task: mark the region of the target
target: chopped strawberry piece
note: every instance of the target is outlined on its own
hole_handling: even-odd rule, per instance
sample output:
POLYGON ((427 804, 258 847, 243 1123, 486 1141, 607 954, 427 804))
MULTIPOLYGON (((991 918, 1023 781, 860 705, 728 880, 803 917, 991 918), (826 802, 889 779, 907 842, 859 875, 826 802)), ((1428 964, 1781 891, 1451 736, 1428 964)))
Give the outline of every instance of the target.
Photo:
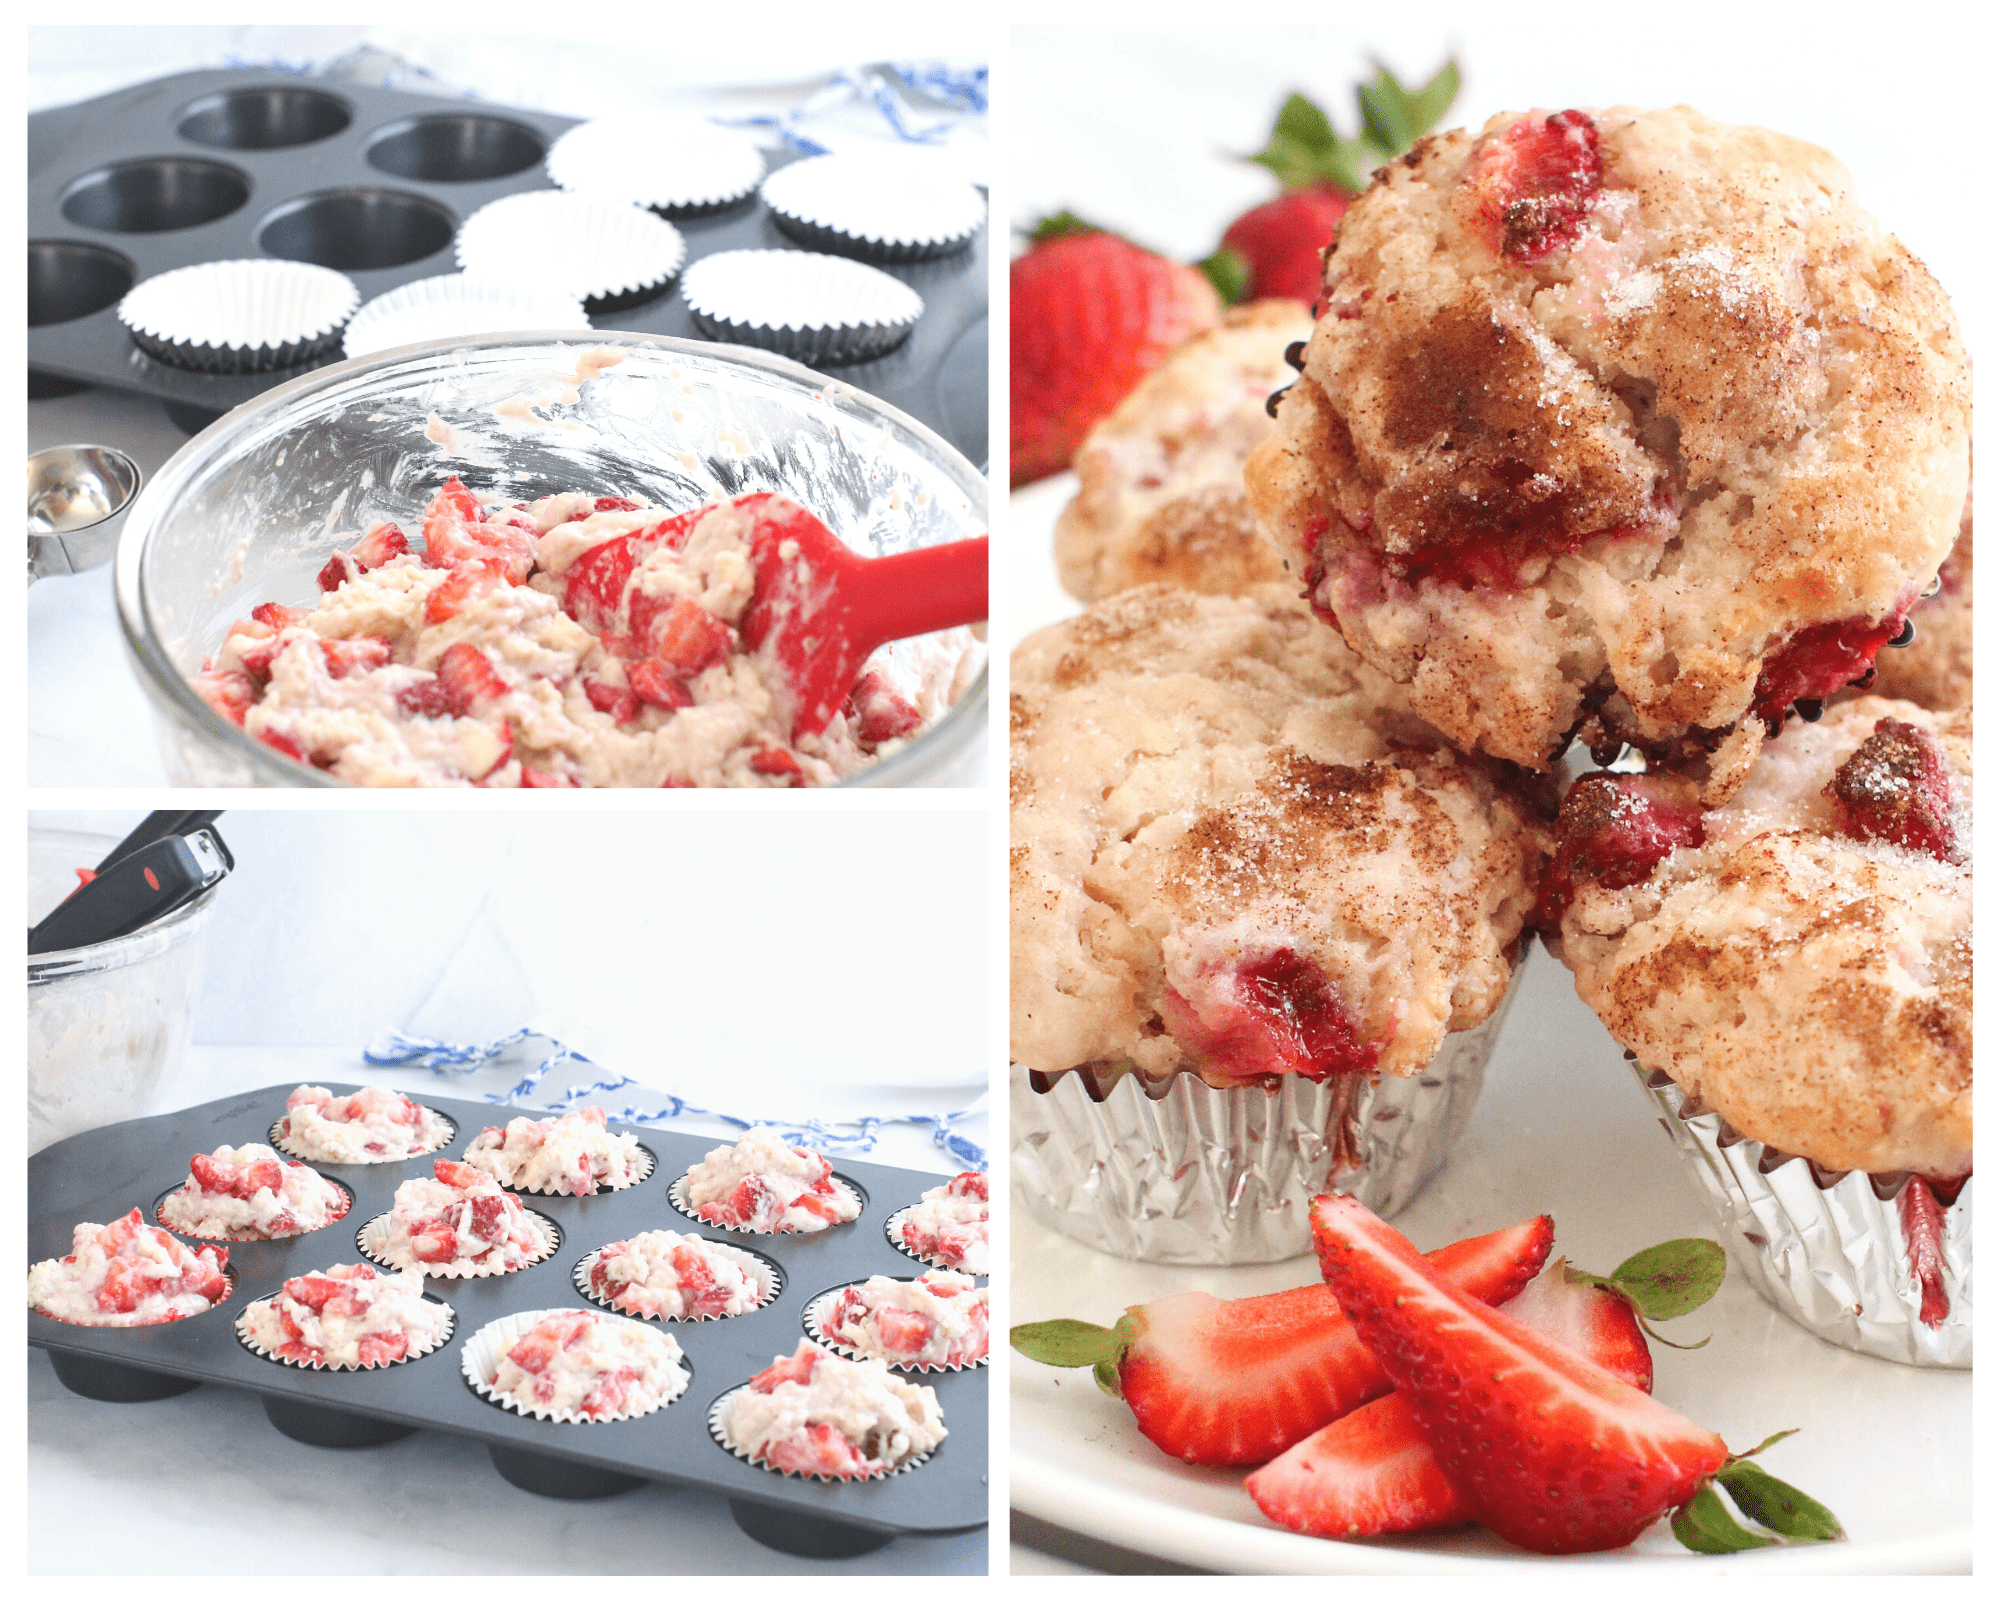
POLYGON ((1769 724, 1780 723, 1796 700, 1818 700, 1851 683, 1864 688, 1873 677, 1873 662, 1882 645, 1902 631, 1904 607, 1880 622, 1858 617, 1814 625, 1792 634, 1763 664, 1754 690, 1752 713, 1769 724))
POLYGON ((877 1310, 874 1317, 876 1331, 883 1348, 896 1355, 911 1356, 921 1353, 930 1341, 937 1328, 935 1319, 920 1312, 894 1307, 884 1307, 877 1310))
POLYGON ((1574 243, 1602 185, 1603 169, 1597 127, 1588 114, 1570 109, 1540 120, 1524 118, 1481 146, 1473 160, 1468 177, 1495 249, 1509 260, 1530 264, 1574 243))
POLYGON ((507 570, 502 563, 476 559, 455 567, 441 584, 431 592, 426 604, 425 619, 427 624, 435 625, 459 614, 481 596, 499 591, 508 586, 507 570))
POLYGON ((452 691, 454 698, 469 711, 474 711, 510 692, 510 687, 481 649, 468 641, 460 640, 447 647, 436 665, 437 680, 452 691))
POLYGON ((428 1262, 450 1261, 457 1255, 458 1243, 456 1229, 441 1218, 428 1220, 411 1232, 411 1251, 419 1261, 428 1262))
POLYGON ((521 773, 521 786, 525 788, 575 788, 579 786, 575 779, 566 775, 551 774, 535 768, 523 765, 521 773))
POLYGON ((916 730, 921 721, 921 715, 913 702, 896 690, 884 674, 876 670, 868 670, 858 679, 850 696, 848 709, 855 726, 857 738, 865 745, 875 745, 890 739, 905 737, 916 730))
POLYGON ((305 762, 309 760, 307 750, 297 739, 288 733, 274 728, 265 728, 257 733, 257 738, 271 748, 296 761, 305 762))
POLYGON ((633 606, 633 633, 650 645, 650 653, 685 677, 691 677, 725 659, 737 641, 737 632, 698 604, 683 597, 678 597, 656 614, 642 620, 636 600, 633 606))
POLYGON ((1589 884, 1613 890, 1641 883, 1675 849, 1700 847, 1705 837, 1703 815, 1690 783, 1668 774, 1617 774, 1593 772, 1578 780, 1564 799, 1559 819, 1557 848, 1540 885, 1536 924, 1552 932, 1560 930, 1562 918, 1579 891, 1589 884))
POLYGON ((639 696, 628 688, 620 688, 593 674, 584 674, 580 680, 586 696, 593 708, 612 717, 619 722, 631 721, 638 716, 641 703, 639 696))
POLYGON ((808 1423, 799 1436, 781 1436, 767 1447, 766 1460, 780 1471, 839 1477, 867 1476, 870 1468, 849 1441, 829 1423, 808 1423))
POLYGON ((567 572, 562 603, 565 611, 575 620, 601 636, 620 633, 625 592, 637 567, 649 551, 661 545, 678 549, 697 525, 714 509, 705 505, 596 544, 578 556, 567 572))
POLYGON ((425 512, 423 531, 425 543, 424 561, 427 566, 453 568, 475 561, 499 566, 510 583, 524 582, 536 559, 537 537, 532 528, 520 527, 513 517, 503 516, 489 521, 478 501, 455 476, 447 480, 425 512))
POLYGON ((1376 1048, 1359 1037, 1358 1025, 1319 966, 1292 949, 1280 947, 1251 958, 1204 970, 1185 994, 1171 987, 1165 991, 1162 1009, 1171 1034, 1188 1053, 1206 1067, 1235 1078, 1250 1079, 1273 1073, 1294 1073, 1318 1081, 1336 1073, 1373 1071, 1376 1048))
POLYGON ((1329 1287, 1416 1418, 1444 1473, 1468 1499, 1482 1523, 1509 1542, 1550 1555, 1626 1546, 1665 1513, 1688 1502, 1729 1458, 1722 1439, 1593 1365, 1546 1336, 1488 1307, 1442 1279, 1400 1234, 1350 1198, 1325 1194, 1311 1206, 1315 1242, 1329 1287))
POLYGON ((1943 1281, 1945 1224, 1942 1208, 1928 1180, 1912 1174, 1898 1200, 1899 1214, 1903 1225, 1909 1269, 1920 1290, 1920 1321, 1934 1328, 1947 1319, 1951 1303, 1943 1281))
POLYGON ((1841 765, 1824 791, 1834 803, 1844 832, 1856 840, 1882 842, 1923 853, 1949 864, 1962 860, 1953 820, 1950 778, 1941 749, 1929 734, 1912 724, 1887 717, 1878 720, 1872 733, 1841 765))
POLYGON ((1262 1512, 1275 1523, 1305 1535, 1344 1539, 1433 1530, 1476 1520, 1475 1510, 1444 1472, 1408 1401, 1391 1392, 1335 1420, 1246 1478, 1245 1487, 1262 1512))
POLYGON ((468 709, 452 686, 434 677, 407 684, 396 692, 396 702, 399 710, 407 717, 456 717, 468 709))
POLYGON ((812 1369, 819 1357, 819 1351, 809 1346, 788 1357, 777 1358, 772 1365, 749 1380, 749 1387, 759 1393, 769 1394, 785 1382, 809 1383, 812 1369))
POLYGON ((379 567, 395 557, 408 553, 408 539, 394 522, 382 522, 372 526, 362 540, 346 553, 336 553, 318 575, 318 585, 324 591, 331 592, 353 577, 379 567))
POLYGON ((309 614, 306 610, 273 603, 265 603, 252 608, 251 618, 274 629, 279 629, 304 623, 309 614))
POLYGON ((592 510, 597 513, 610 512, 631 512, 643 509, 639 502, 621 497, 596 497, 592 510))
POLYGON ((750 758, 749 766, 752 771, 763 775, 787 777, 787 787, 803 787, 805 782, 803 770, 796 758, 788 751, 766 745, 750 758))
POLYGON ((508 1231, 509 1213, 518 1207, 511 1197, 501 1194, 480 1194, 469 1197, 472 1216, 471 1231, 476 1237, 495 1243, 505 1238, 508 1231))
POLYGON ((343 1289, 340 1281, 323 1274, 316 1273, 303 1277, 287 1280, 284 1286, 284 1294, 299 1304, 314 1310, 320 1310, 343 1289))
POLYGON ((195 692, 216 712, 237 726, 242 726, 248 709, 257 703, 260 689, 254 679, 246 672, 209 669, 199 674, 191 681, 195 692))
POLYGON ((486 1174, 467 1164, 446 1158, 435 1158, 433 1165, 434 1178, 438 1181, 463 1190, 476 1189, 489 1180, 486 1174))
POLYGON ((388 639, 372 636, 350 639, 327 639, 320 642, 330 677, 340 679, 374 670, 389 663, 393 657, 393 649, 388 639))
POLYGON ((652 660, 635 662, 627 671, 631 691, 639 700, 662 710, 674 711, 694 704, 693 695, 681 680, 673 675, 659 662, 652 660))
POLYGON ((843 1221, 842 1199, 829 1176, 822 1179, 811 1188, 800 1194, 792 1203, 792 1207, 831 1223, 843 1221))
POLYGON ((750 1224, 758 1215, 771 1191, 760 1176, 752 1174, 741 1181, 727 1198, 704 1210, 704 1215, 725 1225, 742 1226, 750 1224))
POLYGON ((391 1363, 402 1359, 408 1349, 407 1334, 397 1331, 365 1334, 357 1343, 357 1357, 359 1365, 365 1367, 391 1363))
POLYGON ((946 1195, 954 1197, 988 1200, 988 1184, 986 1172, 969 1172, 957 1174, 944 1186, 946 1195))

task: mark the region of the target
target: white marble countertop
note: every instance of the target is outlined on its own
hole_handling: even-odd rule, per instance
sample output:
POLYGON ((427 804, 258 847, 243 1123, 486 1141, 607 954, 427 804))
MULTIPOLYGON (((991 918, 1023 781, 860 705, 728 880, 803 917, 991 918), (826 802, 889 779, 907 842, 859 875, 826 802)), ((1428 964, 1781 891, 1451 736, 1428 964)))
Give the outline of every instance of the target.
MULTIPOLYGON (((391 1574, 978 1574, 988 1571, 988 1532, 897 1540, 878 1552, 833 1564, 771 1551, 739 1531, 721 1497, 655 1484, 603 1501, 564 1502, 537 1497, 507 1484, 476 1442, 426 1430, 381 1448, 320 1451, 287 1438, 269 1424, 256 1397, 211 1385, 162 1401, 120 1406, 86 1400, 61 1387, 44 1352, 31 1349, 28 1364, 25 1567, 31 1574, 192 1574, 297 1571, 303 1550, 318 1573, 391 1574)), ((279 1081, 379 1081, 407 1092, 470 1093, 423 1070, 363 1069, 351 1049, 196 1046, 177 1080, 180 1106, 279 1081)), ((921 1129, 886 1127, 868 1160, 943 1172, 952 1170, 921 1129)))

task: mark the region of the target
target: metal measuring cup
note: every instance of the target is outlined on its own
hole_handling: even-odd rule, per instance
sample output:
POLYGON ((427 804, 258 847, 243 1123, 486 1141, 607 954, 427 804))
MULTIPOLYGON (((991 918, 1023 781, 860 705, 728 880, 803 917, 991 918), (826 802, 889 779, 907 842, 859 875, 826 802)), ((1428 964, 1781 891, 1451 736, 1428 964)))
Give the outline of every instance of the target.
POLYGON ((28 576, 31 583, 40 577, 78 574, 111 560, 125 515, 141 487, 143 475, 137 463, 122 451, 107 446, 82 444, 51 447, 27 457, 28 576))

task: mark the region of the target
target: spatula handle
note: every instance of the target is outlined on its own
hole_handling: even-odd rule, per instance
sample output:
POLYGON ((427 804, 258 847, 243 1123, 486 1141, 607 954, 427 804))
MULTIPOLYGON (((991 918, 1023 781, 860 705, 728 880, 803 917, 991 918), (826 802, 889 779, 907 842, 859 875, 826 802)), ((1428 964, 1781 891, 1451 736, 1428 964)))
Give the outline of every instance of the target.
POLYGON ((849 634, 868 651, 890 641, 983 621, 988 617, 988 537, 983 536, 941 544, 857 563, 851 589, 843 584, 843 598, 849 600, 849 634))

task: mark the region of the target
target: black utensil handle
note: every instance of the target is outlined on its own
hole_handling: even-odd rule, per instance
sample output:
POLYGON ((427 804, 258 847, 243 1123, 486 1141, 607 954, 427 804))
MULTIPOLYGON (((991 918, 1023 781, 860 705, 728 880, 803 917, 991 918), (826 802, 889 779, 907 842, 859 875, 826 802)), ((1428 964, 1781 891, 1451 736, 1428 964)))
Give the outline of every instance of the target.
POLYGON ((229 871, 211 835, 204 831, 187 838, 171 836, 140 847, 82 886, 29 933, 30 955, 81 948, 128 934, 187 903, 229 871))

